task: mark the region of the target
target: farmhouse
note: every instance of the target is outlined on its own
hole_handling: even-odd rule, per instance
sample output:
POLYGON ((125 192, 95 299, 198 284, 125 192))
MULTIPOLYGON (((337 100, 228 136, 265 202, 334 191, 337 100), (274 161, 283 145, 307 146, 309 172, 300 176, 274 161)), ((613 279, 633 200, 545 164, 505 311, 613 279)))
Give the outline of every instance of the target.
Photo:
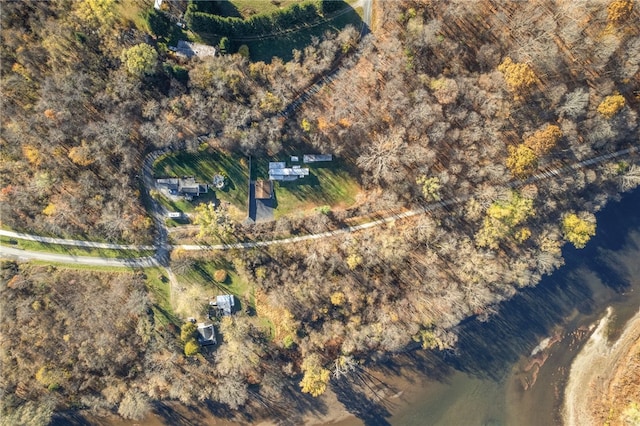
POLYGON ((235 300, 233 295, 226 294, 228 295, 218 295, 215 301, 210 301, 210 306, 217 308, 223 316, 228 316, 232 314, 235 306, 235 300))
POLYGON ((170 195, 177 196, 183 196, 186 200, 190 201, 201 194, 208 192, 208 185, 199 183, 192 177, 187 177, 183 178, 173 178, 157 179, 156 184, 159 189, 164 190, 170 195))
POLYGON ((298 166, 286 167, 286 162, 269 162, 269 179, 273 181, 293 181, 304 177, 309 175, 309 169, 298 166))

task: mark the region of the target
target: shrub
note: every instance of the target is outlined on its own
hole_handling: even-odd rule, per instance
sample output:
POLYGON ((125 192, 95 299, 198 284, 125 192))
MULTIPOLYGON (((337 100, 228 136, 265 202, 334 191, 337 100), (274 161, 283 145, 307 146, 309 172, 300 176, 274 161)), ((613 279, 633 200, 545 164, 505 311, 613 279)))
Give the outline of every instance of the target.
POLYGON ((184 350, 185 355, 188 356, 193 356, 200 352, 200 347, 198 343, 195 339, 191 339, 185 343, 184 350))
POLYGON ((181 328, 180 337, 182 341, 186 343, 187 342, 195 337, 195 334, 197 330, 197 326, 190 322, 186 322, 181 328))
POLYGON ((246 44, 242 45, 241 45, 238 50, 238 54, 245 58, 249 58, 250 55, 249 48, 246 44))
POLYGON ((222 283, 226 281, 228 277, 228 275, 227 271, 221 269, 214 271, 214 280, 217 282, 222 283))

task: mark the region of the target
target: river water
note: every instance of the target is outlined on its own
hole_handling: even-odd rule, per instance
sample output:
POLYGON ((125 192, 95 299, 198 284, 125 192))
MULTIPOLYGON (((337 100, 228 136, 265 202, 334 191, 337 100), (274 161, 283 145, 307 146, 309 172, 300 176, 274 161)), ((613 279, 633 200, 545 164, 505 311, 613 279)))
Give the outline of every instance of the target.
POLYGON ((543 279, 536 287, 527 289, 500 307, 499 313, 486 322, 470 321, 461 326, 461 336, 456 353, 439 356, 441 362, 423 370, 420 378, 395 402, 390 419, 380 419, 380 424, 408 425, 553 425, 562 423, 561 412, 564 387, 572 361, 589 335, 593 325, 604 315, 608 305, 613 308, 614 320, 609 331, 609 340, 615 340, 624 324, 640 309, 640 190, 636 190, 618 202, 612 202, 599 214, 597 234, 584 250, 576 250, 567 246, 563 253, 567 263, 552 275, 543 279), (433 372, 438 369, 447 371, 441 377, 433 372))
MULTIPOLYGON (((546 426, 560 424, 563 392, 572 361, 590 334, 594 324, 603 317, 609 305, 614 311, 609 336, 614 341, 623 326, 640 308, 640 189, 625 195, 620 202, 612 202, 597 215, 598 223, 597 234, 584 250, 576 250, 567 245, 563 253, 566 264, 552 275, 543 279, 536 287, 526 289, 500 306, 499 312, 486 322, 470 319, 460 326, 460 338, 455 352, 435 353, 418 350, 389 360, 377 375, 391 386, 380 408, 359 410, 360 418, 350 417, 328 423, 334 426, 377 425, 421 426, 434 425, 454 426, 491 425, 546 426)), ((195 420, 192 413, 178 410, 180 417, 169 421, 154 414, 138 424, 149 426, 168 424, 201 424, 234 425, 238 424, 204 415, 195 420)), ((112 420, 95 423, 121 426, 130 423, 112 420)), ((352 412, 350 401, 343 401, 352 412)))

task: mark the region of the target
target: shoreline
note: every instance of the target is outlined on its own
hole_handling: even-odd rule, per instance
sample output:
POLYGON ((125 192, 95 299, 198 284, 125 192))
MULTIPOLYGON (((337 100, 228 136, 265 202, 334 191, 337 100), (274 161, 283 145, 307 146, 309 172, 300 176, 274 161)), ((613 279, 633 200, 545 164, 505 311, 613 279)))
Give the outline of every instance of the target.
POLYGON ((610 398, 610 393, 614 391, 611 386, 613 381, 627 366, 627 361, 634 347, 637 347, 640 339, 640 310, 626 323, 620 336, 615 342, 609 342, 606 336, 613 312, 613 308, 609 307, 606 314, 598 323, 593 333, 572 363, 564 395, 562 418, 566 426, 577 426, 602 424, 611 409, 605 405, 610 398))

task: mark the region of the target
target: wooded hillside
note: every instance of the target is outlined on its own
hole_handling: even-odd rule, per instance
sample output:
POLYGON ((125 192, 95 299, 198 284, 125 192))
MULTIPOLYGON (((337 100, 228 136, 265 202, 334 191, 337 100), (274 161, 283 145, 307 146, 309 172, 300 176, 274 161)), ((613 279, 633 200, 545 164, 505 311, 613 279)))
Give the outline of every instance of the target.
MULTIPOLYGON (((194 334, 156 321, 142 274, 78 273, 5 262, 1 290, 4 369, 2 415, 32 417, 34 424, 45 424, 52 411, 76 407, 138 420, 155 401, 176 400, 187 405, 207 404, 231 417, 240 406, 247 422, 255 412, 300 422, 299 413, 313 405, 307 395, 319 396, 336 383, 350 379, 373 359, 413 347, 444 349, 454 347, 458 322, 466 318, 486 319, 507 299, 563 264, 561 248, 568 242, 582 248, 597 231, 594 213, 613 197, 640 184, 638 152, 588 164, 581 161, 639 146, 640 64, 640 6, 637 1, 584 2, 424 1, 377 1, 372 33, 361 39, 353 27, 316 39, 290 61, 250 62, 239 54, 188 60, 172 55, 165 38, 148 35, 145 26, 119 14, 116 0, 88 0, 84 2, 8 2, 2 6, 0 89, 2 93, 0 188, 2 226, 37 233, 114 241, 151 242, 155 231, 140 196, 139 175, 143 156, 153 149, 170 146, 196 153, 201 143, 220 151, 261 156, 275 155, 292 146, 340 157, 364 189, 349 209, 318 209, 314 215, 257 225, 234 225, 234 238, 265 238, 322 232, 441 202, 428 212, 365 231, 320 240, 211 254, 173 253, 172 266, 180 276, 207 262, 226 265, 251 288, 252 306, 220 322, 222 342, 213 353, 198 354, 187 347, 194 334), (331 82, 289 115, 279 113, 317 78, 338 65, 331 82)), ((151 5, 131 0, 141 11, 151 5)))

